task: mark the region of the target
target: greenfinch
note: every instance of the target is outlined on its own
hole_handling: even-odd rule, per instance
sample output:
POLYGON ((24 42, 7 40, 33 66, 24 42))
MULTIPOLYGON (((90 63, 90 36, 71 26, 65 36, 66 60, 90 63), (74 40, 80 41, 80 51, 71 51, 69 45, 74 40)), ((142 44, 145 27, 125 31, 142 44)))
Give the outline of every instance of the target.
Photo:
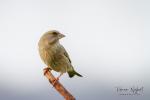
POLYGON ((60 33, 60 32, 55 30, 51 30, 51 31, 46 32, 40 39, 38 43, 39 48, 39 52, 40 56, 43 61, 47 66, 47 71, 52 70, 57 71, 55 72, 60 72, 60 76, 56 78, 58 79, 64 74, 62 73, 66 73, 67 72, 70 78, 76 75, 80 77, 82 77, 82 75, 81 75, 75 71, 71 63, 71 61, 67 52, 64 47, 60 44, 59 40, 64 37, 66 36, 60 33))

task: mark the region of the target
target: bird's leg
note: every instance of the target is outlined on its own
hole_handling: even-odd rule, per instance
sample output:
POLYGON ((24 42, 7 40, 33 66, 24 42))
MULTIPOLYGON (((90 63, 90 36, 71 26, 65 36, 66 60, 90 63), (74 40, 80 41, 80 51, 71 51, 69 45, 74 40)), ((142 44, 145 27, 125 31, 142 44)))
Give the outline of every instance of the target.
POLYGON ((52 83, 53 85, 54 86, 59 79, 63 74, 62 72, 56 79, 54 79, 52 83))
POLYGON ((45 70, 44 74, 45 76, 47 72, 52 70, 50 69, 52 68, 47 67, 43 69, 45 70))

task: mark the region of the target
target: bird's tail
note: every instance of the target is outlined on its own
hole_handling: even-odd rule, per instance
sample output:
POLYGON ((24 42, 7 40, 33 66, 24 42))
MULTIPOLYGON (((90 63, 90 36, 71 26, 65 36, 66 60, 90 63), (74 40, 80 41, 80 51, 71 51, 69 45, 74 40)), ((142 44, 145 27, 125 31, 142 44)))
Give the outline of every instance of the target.
POLYGON ((68 74, 71 79, 74 75, 80 76, 78 77, 82 77, 82 75, 81 75, 74 70, 70 70, 69 72, 68 70, 68 74))

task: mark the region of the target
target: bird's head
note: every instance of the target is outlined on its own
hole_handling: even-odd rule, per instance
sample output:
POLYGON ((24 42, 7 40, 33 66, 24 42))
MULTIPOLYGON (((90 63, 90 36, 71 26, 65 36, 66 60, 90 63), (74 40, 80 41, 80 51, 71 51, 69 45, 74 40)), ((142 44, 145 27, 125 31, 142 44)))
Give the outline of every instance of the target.
POLYGON ((64 35, 59 32, 55 30, 51 30, 51 31, 46 32, 41 38, 39 42, 40 44, 41 42, 43 46, 43 44, 46 45, 51 45, 57 43, 59 40, 60 39, 66 36, 64 35))

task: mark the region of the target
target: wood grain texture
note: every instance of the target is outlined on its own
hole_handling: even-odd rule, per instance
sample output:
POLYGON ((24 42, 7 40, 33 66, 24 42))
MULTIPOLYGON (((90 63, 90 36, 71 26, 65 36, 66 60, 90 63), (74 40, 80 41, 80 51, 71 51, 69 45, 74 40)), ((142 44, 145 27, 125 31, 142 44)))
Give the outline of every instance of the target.
MULTIPOLYGON (((64 100, 75 100, 75 98, 69 91, 65 89, 63 85, 58 81, 57 81, 54 86, 53 84, 51 83, 56 79, 52 74, 50 71, 46 72, 45 77, 46 75, 46 77, 49 81, 51 85, 53 85, 53 86, 58 92, 60 94, 66 99, 64 100)), ((46 70, 43 70, 44 74, 46 70)))

